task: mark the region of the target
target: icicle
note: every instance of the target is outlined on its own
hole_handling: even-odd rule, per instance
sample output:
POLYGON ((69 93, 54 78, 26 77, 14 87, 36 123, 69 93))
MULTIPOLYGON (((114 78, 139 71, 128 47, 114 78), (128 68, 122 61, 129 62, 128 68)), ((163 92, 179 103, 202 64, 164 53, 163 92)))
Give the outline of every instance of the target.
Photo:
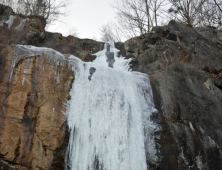
POLYGON ((15 17, 12 15, 10 15, 9 20, 8 20, 4 23, 8 24, 8 29, 11 29, 11 27, 13 24, 15 17))
POLYGON ((30 58, 29 57, 26 63, 25 69, 24 70, 24 74, 26 74, 30 71, 29 70, 31 63, 32 59, 30 58))
POLYGON ((55 108, 53 108, 52 111, 52 116, 54 116, 55 110, 55 108))
POLYGON ((60 82, 60 74, 58 73, 57 77, 56 81, 57 79, 57 86, 60 82))
POLYGON ((39 59, 38 68, 40 67, 42 63, 43 58, 42 55, 39 59))
POLYGON ((28 19, 22 19, 20 23, 16 28, 15 26, 15 30, 20 31, 22 31, 24 29, 26 22, 28 19))
POLYGON ((26 78, 24 75, 22 82, 22 86, 24 86, 24 85, 26 78))

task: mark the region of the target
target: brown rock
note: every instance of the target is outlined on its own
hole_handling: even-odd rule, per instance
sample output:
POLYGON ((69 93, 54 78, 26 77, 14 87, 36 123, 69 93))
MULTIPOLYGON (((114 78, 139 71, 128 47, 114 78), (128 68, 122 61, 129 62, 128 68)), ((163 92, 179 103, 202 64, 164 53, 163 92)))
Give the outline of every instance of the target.
POLYGON ((0 4, 0 21, 4 24, 0 25, 0 168, 25 170, 30 169, 36 170, 57 169, 63 169, 64 157, 65 151, 68 141, 68 131, 65 117, 63 113, 66 111, 65 103, 70 99, 69 92, 74 79, 74 75, 68 65, 58 66, 53 62, 49 61, 47 56, 31 56, 25 59, 19 59, 14 68, 12 68, 15 57, 15 52, 16 44, 27 44, 52 48, 64 54, 71 54, 90 62, 96 57, 92 55, 102 49, 104 43, 86 39, 80 39, 72 36, 64 37, 60 34, 56 33, 49 33, 44 31, 45 21, 43 18, 34 16, 26 16, 14 14, 11 8, 5 6, 0 4), (8 24, 9 19, 11 19, 11 24, 8 24))
MULTIPOLYGON (((0 67, 4 72, 0 82, 1 95, 1 100, 3 104, 0 105, 0 118, 1 122, 0 137, 0 156, 6 161, 13 162, 24 167, 29 167, 32 169, 49 169, 54 158, 55 151, 59 149, 63 144, 65 136, 67 132, 66 130, 65 116, 63 113, 66 109, 64 105, 69 98, 69 90, 74 79, 72 71, 68 67, 68 65, 61 66, 57 66, 53 63, 48 61, 47 57, 37 56, 30 59, 24 59, 18 61, 16 66, 12 71, 11 65, 13 58, 13 53, 9 53, 4 65, 8 67, 0 67), (31 60, 29 67, 27 66, 28 60, 31 60), (11 81, 9 78, 12 73, 11 81), (58 81, 58 76, 59 74, 60 81, 58 81)), ((6 51, 7 52, 15 49, 15 46, 7 46, 1 52, 2 57, 6 51)))

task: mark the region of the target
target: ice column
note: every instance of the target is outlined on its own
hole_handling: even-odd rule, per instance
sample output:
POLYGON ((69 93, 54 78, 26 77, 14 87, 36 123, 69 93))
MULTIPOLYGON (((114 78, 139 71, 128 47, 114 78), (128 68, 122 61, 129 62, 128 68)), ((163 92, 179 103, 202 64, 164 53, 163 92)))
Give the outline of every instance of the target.
POLYGON ((154 131, 159 127, 150 120, 150 116, 155 109, 152 100, 152 92, 149 81, 148 76, 142 73, 129 71, 128 65, 129 61, 118 55, 118 49, 114 48, 114 44, 110 44, 110 48, 108 48, 106 43, 104 50, 96 53, 97 57, 93 62, 86 63, 74 57, 70 57, 71 61, 76 63, 74 71, 75 73, 75 80, 70 93, 71 99, 68 104, 67 113, 70 136, 69 144, 67 154, 67 169, 76 170, 147 170, 147 157, 153 158, 153 161, 157 160, 157 153, 153 136, 154 131), (114 63, 106 63, 111 60, 107 56, 107 49, 110 56, 110 52, 114 54, 114 63))

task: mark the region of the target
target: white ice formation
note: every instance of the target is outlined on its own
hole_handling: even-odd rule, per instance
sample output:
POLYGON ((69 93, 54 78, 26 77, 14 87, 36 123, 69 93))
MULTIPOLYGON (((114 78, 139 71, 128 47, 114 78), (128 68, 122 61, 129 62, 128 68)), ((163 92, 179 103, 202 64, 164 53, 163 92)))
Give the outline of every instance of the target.
POLYGON ((9 20, 8 20, 4 23, 8 24, 8 29, 10 29, 13 24, 14 20, 15 17, 12 15, 10 15, 9 20))
POLYGON ((10 15, 8 20, 5 21, 5 20, 0 21, 0 27, 1 27, 5 24, 3 23, 7 24, 8 28, 8 29, 12 29, 11 28, 14 22, 15 16, 11 15, 10 15))
POLYGON ((29 19, 22 19, 20 23, 16 28, 15 26, 15 30, 20 31, 22 31, 24 29, 25 25, 28 20, 29 19))
MULTIPOLYGON (((149 169, 147 162, 155 163, 157 160, 157 152, 153 133, 159 130, 158 126, 152 122, 150 118, 152 113, 156 111, 154 107, 152 92, 148 76, 145 74, 128 70, 130 61, 118 55, 119 50, 114 47, 114 44, 105 44, 104 50, 96 53, 97 57, 93 62, 85 62, 74 56, 70 56, 67 61, 63 54, 49 48, 29 46, 30 45, 17 45, 12 63, 12 70, 8 81, 12 78, 14 68, 19 61, 27 58, 22 85, 24 85, 26 78, 26 74, 28 74, 32 57, 39 56, 41 61, 43 58, 56 65, 60 66, 67 64, 73 71, 75 75, 75 80, 70 92, 71 98, 67 105, 67 119, 70 132, 70 138, 67 152, 66 167, 71 170, 145 170, 149 169)), ((55 79, 58 85, 59 81, 59 75, 55 70, 55 79)))
MULTIPOLYGON (((12 63, 11 68, 11 72, 9 76, 9 81, 10 83, 13 74, 14 68, 19 61, 23 59, 28 59, 26 63, 26 68, 25 66, 24 74, 26 74, 28 73, 32 58, 36 56, 42 57, 46 59, 48 59, 49 62, 53 62, 57 66, 66 64, 67 62, 63 54, 50 48, 41 47, 37 47, 29 45, 16 45, 15 54, 12 63)), ((59 83, 59 76, 55 75, 57 80, 57 83, 59 83)), ((23 77, 22 85, 24 85, 25 79, 25 77, 23 77)))
POLYGON ((117 57, 119 50, 115 49, 114 44, 105 44, 104 50, 96 53, 97 57, 93 62, 84 62, 73 56, 69 57, 75 74, 75 80, 70 93, 71 99, 68 103, 67 114, 67 118, 70 131, 70 137, 67 155, 67 169, 74 170, 148 170, 147 159, 151 162, 157 161, 157 152, 154 139, 154 133, 159 127, 150 120, 151 113, 155 111, 150 83, 147 75, 142 73, 129 71, 128 64, 131 60, 127 60, 122 57, 117 57))
MULTIPOLYGON (((14 20, 16 19, 16 16, 10 15, 8 19, 9 20, 4 20, 4 18, 1 22, 0 20, 0 27, 1 27, 5 24, 7 24, 7 28, 10 30, 11 29, 13 24, 14 24, 14 20)), ((24 28, 26 23, 29 19, 27 17, 26 19, 22 19, 19 24, 20 25, 17 25, 14 29, 17 31, 22 31, 24 28)))

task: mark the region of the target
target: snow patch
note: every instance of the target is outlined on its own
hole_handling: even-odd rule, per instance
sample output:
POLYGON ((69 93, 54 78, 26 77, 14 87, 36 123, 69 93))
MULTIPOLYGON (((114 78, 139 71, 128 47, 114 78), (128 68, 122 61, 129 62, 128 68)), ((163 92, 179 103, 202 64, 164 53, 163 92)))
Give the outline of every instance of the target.
POLYGON ((4 23, 8 24, 8 29, 12 29, 11 28, 14 22, 15 17, 12 15, 10 15, 9 20, 8 20, 4 23))

